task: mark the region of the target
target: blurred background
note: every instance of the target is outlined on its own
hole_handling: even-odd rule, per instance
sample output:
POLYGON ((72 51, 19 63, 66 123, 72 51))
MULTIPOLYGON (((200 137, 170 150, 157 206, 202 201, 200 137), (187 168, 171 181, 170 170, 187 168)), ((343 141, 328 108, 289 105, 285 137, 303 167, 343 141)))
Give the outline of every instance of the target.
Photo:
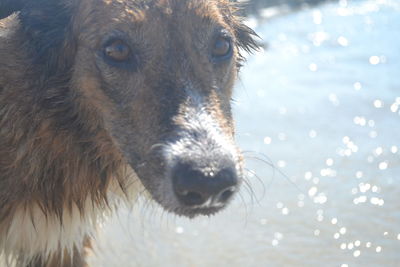
POLYGON ((247 23, 261 36, 264 49, 249 57, 237 85, 234 106, 237 128, 237 140, 245 153, 248 185, 244 185, 240 194, 228 209, 211 218, 186 219, 167 214, 158 207, 142 201, 132 209, 122 209, 116 217, 101 227, 95 254, 91 259, 92 266, 333 266, 400 266, 400 0, 285 1, 273 0, 253 0, 246 8, 247 23))

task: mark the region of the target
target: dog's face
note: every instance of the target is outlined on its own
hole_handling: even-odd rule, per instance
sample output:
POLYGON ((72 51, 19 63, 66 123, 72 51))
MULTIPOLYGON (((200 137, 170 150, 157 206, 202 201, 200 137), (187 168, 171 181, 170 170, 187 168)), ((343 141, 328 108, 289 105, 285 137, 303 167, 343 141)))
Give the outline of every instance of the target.
POLYGON ((79 33, 74 78, 75 85, 99 114, 114 143, 137 174, 153 198, 169 211, 188 216, 213 213, 224 207, 238 189, 242 176, 241 156, 234 142, 230 101, 240 59, 239 46, 251 45, 243 42, 251 42, 251 32, 234 17, 231 4, 227 1, 204 1, 200 0, 184 1, 113 1, 105 0, 85 3, 81 7, 82 24, 76 26, 79 33))
POLYGON ((252 37, 255 33, 245 26, 235 14, 235 7, 227 0, 62 0, 56 1, 38 0, 30 3, 21 12, 22 23, 30 34, 38 51, 62 66, 70 62, 70 86, 79 97, 82 109, 103 127, 110 137, 111 142, 136 173, 151 196, 167 210, 190 217, 199 214, 211 214, 223 208, 238 190, 242 177, 242 164, 241 155, 234 142, 234 132, 230 104, 233 86, 241 59, 239 49, 251 50, 257 47, 252 37), (58 41, 55 26, 62 24, 59 20, 65 20, 63 31, 67 36, 68 42, 58 41), (74 52, 64 54, 64 58, 59 58, 52 50, 51 41, 59 46, 61 50, 74 52), (52 12, 67 9, 72 13, 47 14, 48 10, 52 12), (41 52, 43 47, 51 52, 41 52))

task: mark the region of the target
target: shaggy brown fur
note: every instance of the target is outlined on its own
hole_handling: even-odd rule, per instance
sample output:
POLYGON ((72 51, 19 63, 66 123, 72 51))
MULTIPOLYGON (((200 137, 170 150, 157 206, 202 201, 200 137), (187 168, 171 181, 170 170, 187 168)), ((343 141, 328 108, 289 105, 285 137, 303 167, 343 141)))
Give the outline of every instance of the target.
MULTIPOLYGON (((181 88, 197 89, 196 93, 204 98, 206 112, 215 119, 218 130, 233 147, 233 129, 230 108, 232 88, 241 59, 239 48, 249 51, 257 47, 250 31, 236 15, 236 7, 226 0, 1 0, 0 2, 0 37, 0 252, 19 266, 83 266, 81 255, 84 234, 66 247, 61 239, 55 247, 44 241, 46 251, 24 251, 35 244, 21 245, 23 239, 10 230, 19 215, 37 228, 39 218, 57 219, 61 225, 67 222, 65 218, 77 212, 83 218, 110 208, 110 189, 118 187, 128 196, 132 181, 129 177, 133 169, 154 199, 170 211, 185 215, 186 210, 169 205, 160 194, 154 177, 165 176, 160 157, 150 153, 155 145, 169 141, 179 135, 175 129, 187 123, 189 97, 181 88), (131 44, 132 62, 125 64, 105 61, 102 53, 105 41, 116 36, 131 44), (217 31, 224 29, 233 43, 233 54, 231 58, 220 63, 210 59, 208 45, 217 31)), ((240 170, 240 155, 234 155, 236 167, 240 170)), ((207 213, 201 210, 192 213, 207 213)))

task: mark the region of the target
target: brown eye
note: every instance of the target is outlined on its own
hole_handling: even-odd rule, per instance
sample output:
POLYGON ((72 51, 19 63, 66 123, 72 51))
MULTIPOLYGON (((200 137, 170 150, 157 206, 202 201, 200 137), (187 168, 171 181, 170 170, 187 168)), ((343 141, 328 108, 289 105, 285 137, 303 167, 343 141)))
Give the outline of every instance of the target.
POLYGON ((105 47, 104 52, 106 57, 115 61, 120 62, 128 60, 130 56, 131 52, 131 50, 128 45, 121 40, 115 40, 105 47))
POLYGON ((215 40, 214 45, 212 51, 212 56, 217 59, 223 59, 230 56, 232 51, 232 44, 230 39, 226 37, 219 37, 215 40))

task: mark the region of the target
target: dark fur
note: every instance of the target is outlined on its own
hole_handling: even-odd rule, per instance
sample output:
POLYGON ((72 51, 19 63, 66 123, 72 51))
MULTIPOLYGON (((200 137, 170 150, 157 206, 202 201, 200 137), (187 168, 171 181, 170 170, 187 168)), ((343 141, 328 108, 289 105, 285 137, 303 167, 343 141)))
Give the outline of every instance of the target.
MULTIPOLYGON (((143 177, 162 172, 156 169, 153 174, 140 170, 140 164, 146 163, 150 168, 153 164, 150 157, 145 157, 151 145, 160 140, 169 140, 173 138, 171 119, 177 116, 185 99, 178 89, 183 86, 177 81, 180 74, 168 73, 180 64, 176 59, 181 57, 179 49, 162 52, 178 55, 163 65, 154 65, 148 71, 153 78, 144 83, 157 89, 157 94, 147 93, 138 97, 130 91, 110 90, 119 86, 120 77, 108 72, 106 78, 100 75, 93 82, 91 76, 82 78, 89 87, 101 87, 102 93, 92 92, 88 89, 76 88, 77 55, 80 31, 87 31, 90 36, 90 29, 82 28, 77 18, 85 0, 0 0, 0 18, 5 18, 15 11, 19 12, 0 22, 0 227, 7 227, 17 209, 26 209, 29 214, 30 205, 35 202, 46 216, 56 215, 62 223, 63 212, 77 205, 84 217, 84 204, 88 197, 99 207, 108 208, 108 188, 112 179, 117 179, 122 191, 126 189, 126 165, 130 164, 148 189, 153 189, 143 177), (118 113, 111 126, 105 123, 104 114, 113 114, 118 113), (133 136, 134 129, 140 128, 151 135, 143 140, 145 134, 133 136), (157 121, 148 121, 147 114, 137 115, 147 107, 152 118, 156 117, 157 121), (98 105, 105 96, 109 98, 103 107, 98 105), (130 100, 143 104, 132 108, 130 100), (130 118, 131 114, 139 117, 135 120, 130 118), (133 141, 138 148, 132 151, 133 141), (115 80, 114 87, 107 86, 115 80)), ((226 81, 221 81, 227 89, 222 96, 211 92, 205 93, 210 102, 210 110, 221 123, 220 131, 230 136, 233 132, 230 111, 231 88, 237 69, 232 66, 231 74, 227 75, 226 81)), ((244 25, 236 15, 237 8, 226 0, 215 1, 226 23, 232 26, 237 47, 249 52, 257 47, 253 31, 244 25)), ((125 5, 133 11, 147 5, 148 9, 160 9, 160 21, 169 9, 178 10, 185 8, 181 1, 155 0, 151 1, 125 0, 125 5)), ((36 258, 28 266, 79 266, 84 263, 80 258, 80 248, 76 248, 73 261, 60 257, 62 251, 48 259, 36 258)), ((204 75, 195 83, 203 86, 209 78, 199 62, 190 67, 190 75, 204 75)), ((243 58, 238 52, 234 63, 239 65, 243 58)), ((213 16, 212 10, 198 8, 199 12, 211 12, 207 16, 213 16)), ((88 17, 85 25, 99 22, 88 17)), ((24 257, 24 251, 16 251, 16 257, 24 257)), ((93 63, 93 73, 99 72, 93 63)), ((170 38, 187 38, 177 35, 170 38)), ((202 1, 194 1, 201 7, 202 1)))

